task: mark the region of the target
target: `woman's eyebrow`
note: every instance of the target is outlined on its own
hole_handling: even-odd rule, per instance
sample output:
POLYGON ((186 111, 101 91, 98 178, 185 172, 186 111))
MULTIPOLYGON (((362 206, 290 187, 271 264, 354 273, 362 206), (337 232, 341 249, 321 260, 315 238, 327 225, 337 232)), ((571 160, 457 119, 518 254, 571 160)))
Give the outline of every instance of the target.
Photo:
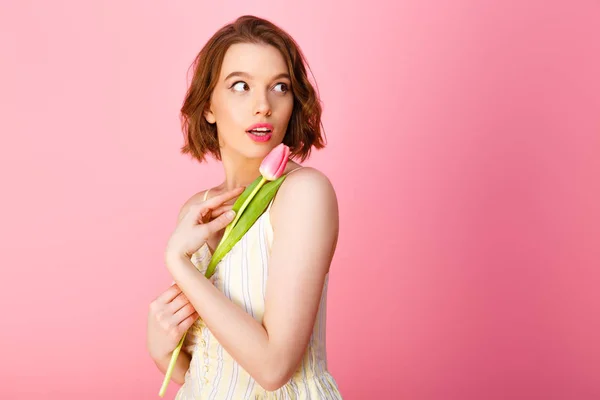
MULTIPOLYGON (((235 71, 231 73, 224 79, 227 80, 231 78, 231 77, 236 76, 244 77, 250 79, 254 78, 248 73, 240 71, 235 71)), ((272 78, 272 80, 274 80, 282 78, 286 78, 291 80, 290 75, 287 73, 281 73, 272 78)))

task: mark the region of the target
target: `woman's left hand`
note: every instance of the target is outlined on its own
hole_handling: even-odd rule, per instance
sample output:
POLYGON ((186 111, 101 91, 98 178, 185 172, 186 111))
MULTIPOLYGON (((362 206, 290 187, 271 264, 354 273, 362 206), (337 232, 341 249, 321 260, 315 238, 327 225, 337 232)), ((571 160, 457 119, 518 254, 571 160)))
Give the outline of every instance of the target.
POLYGON ((231 205, 222 204, 238 196, 242 193, 244 188, 240 187, 216 196, 198 204, 194 204, 190 206, 186 214, 182 217, 168 241, 165 252, 166 261, 179 257, 183 257, 190 258, 208 239, 213 234, 225 228, 234 218, 235 214, 231 209, 231 205))

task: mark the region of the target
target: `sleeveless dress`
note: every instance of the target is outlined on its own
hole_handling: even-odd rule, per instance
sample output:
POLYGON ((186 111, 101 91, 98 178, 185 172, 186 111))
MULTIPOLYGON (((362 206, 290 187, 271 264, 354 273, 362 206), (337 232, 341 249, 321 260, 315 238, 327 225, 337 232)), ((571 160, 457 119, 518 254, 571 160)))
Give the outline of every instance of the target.
MULTIPOLYGON (((186 373, 184 383, 177 393, 175 400, 191 400, 202 399, 215 400, 272 399, 301 400, 342 399, 336 381, 327 370, 326 343, 326 303, 329 272, 325 280, 315 324, 306 350, 301 363, 294 375, 284 386, 274 391, 266 391, 236 362, 220 344, 200 318, 189 329, 182 349, 192 355, 189 369, 186 373)), ((264 312, 269 256, 273 238, 273 232, 270 220, 271 201, 267 209, 242 238, 220 262, 209 280, 233 302, 241 307, 258 321, 262 322, 264 312)), ((205 243, 197 252, 193 254, 191 260, 198 270, 204 274, 211 258, 209 247, 205 243)), ((206 191, 204 201, 208 197, 206 191)))

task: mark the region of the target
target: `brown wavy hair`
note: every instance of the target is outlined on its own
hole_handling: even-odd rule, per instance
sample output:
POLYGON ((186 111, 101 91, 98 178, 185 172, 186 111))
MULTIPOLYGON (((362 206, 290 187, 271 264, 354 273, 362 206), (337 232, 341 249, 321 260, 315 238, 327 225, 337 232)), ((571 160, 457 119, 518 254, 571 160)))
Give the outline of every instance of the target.
POLYGON ((290 35, 269 21, 252 15, 245 15, 224 26, 213 35, 197 55, 193 63, 193 78, 185 97, 181 110, 181 122, 185 143, 181 149, 181 154, 189 154, 199 162, 203 162, 208 154, 212 154, 217 160, 221 160, 219 144, 216 125, 209 124, 204 117, 204 112, 208 107, 211 95, 217 83, 225 53, 232 44, 241 43, 266 44, 271 45, 278 49, 286 60, 292 84, 291 88, 294 98, 293 109, 283 143, 290 147, 291 158, 298 158, 302 161, 309 157, 312 147, 319 149, 326 147, 322 136, 321 103, 316 91, 307 77, 306 68, 310 68, 299 46, 290 35))

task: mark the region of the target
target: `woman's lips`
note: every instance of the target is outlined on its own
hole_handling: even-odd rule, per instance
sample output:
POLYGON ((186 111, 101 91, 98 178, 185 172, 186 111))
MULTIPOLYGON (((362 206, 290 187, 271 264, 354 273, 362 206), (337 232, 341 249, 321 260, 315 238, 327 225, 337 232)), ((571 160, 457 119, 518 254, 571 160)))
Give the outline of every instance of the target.
POLYGON ((260 123, 258 123, 254 124, 249 127, 248 127, 246 131, 249 131, 255 129, 261 128, 265 128, 269 130, 273 131, 274 128, 272 124, 264 122, 260 123))
POLYGON ((252 140, 256 142, 266 142, 271 139, 272 135, 272 131, 262 135, 257 135, 255 134, 251 131, 247 131, 247 133, 252 140))

